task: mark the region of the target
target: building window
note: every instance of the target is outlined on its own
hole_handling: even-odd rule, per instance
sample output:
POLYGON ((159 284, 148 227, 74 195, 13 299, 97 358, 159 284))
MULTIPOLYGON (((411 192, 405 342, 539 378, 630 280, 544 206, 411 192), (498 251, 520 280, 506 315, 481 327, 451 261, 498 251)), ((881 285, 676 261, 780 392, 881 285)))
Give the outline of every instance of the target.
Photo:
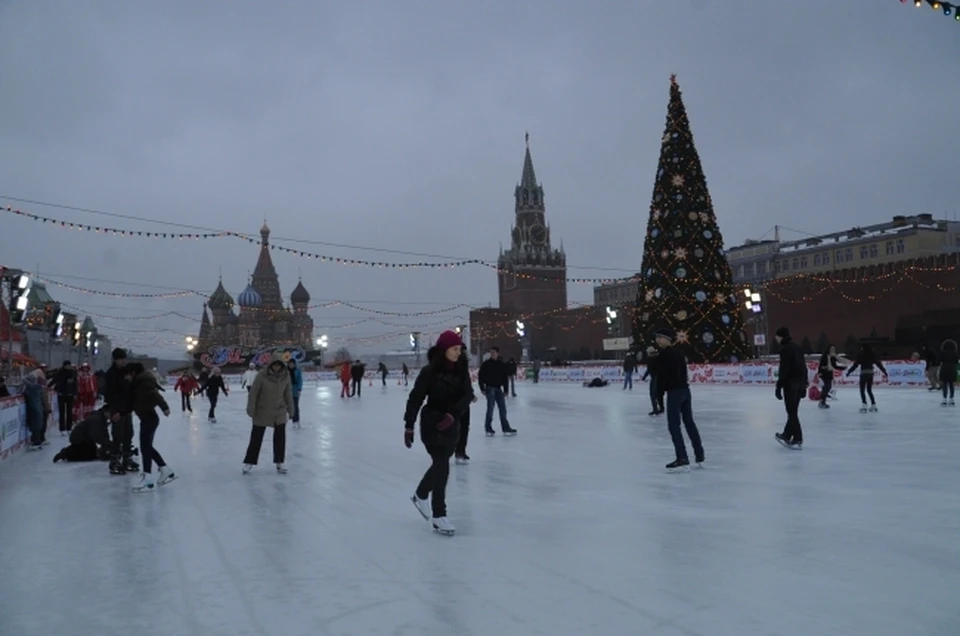
POLYGON ((752 263, 748 263, 744 265, 745 274, 748 278, 754 275, 754 264, 752 263))
POLYGON ((744 272, 744 266, 742 265, 738 265, 736 269, 736 276, 739 280, 739 278, 743 278, 744 272))
POLYGON ((773 264, 773 271, 775 274, 780 272, 781 270, 779 261, 774 261, 773 264))
POLYGON ((841 263, 844 261, 843 256, 843 251, 841 250, 837 250, 835 256, 835 262, 837 263, 841 263))
POLYGON ((852 248, 846 248, 844 251, 844 260, 847 262, 851 262, 853 259, 853 252, 852 248))
POLYGON ((814 253, 813 264, 814 262, 814 267, 817 267, 821 265, 821 256, 819 253, 815 254, 814 253))
POLYGON ((885 244, 885 254, 888 256, 893 255, 895 252, 894 241, 887 241, 885 244))
POLYGON ((868 247, 866 246, 861 246, 860 249, 860 259, 865 261, 868 257, 868 247))
POLYGON ((808 265, 808 257, 803 255, 800 259, 800 265, 801 269, 806 269, 808 265))
POLYGON ((823 253, 823 264, 825 265, 829 265, 830 263, 830 252, 828 251, 823 253))
POLYGON ((785 259, 781 261, 781 271, 785 272, 790 270, 789 269, 789 260, 785 259))
MULTIPOLYGON (((756 272, 758 276, 766 274, 766 262, 761 261, 756 263, 756 272)), ((958 244, 958 247, 960 247, 960 236, 957 240, 958 244)))
POLYGON ((905 252, 905 243, 904 239, 898 239, 896 242, 896 252, 897 254, 901 254, 905 252))
POLYGON ((879 252, 878 244, 874 243, 869 245, 869 254, 870 258, 877 258, 878 256, 878 250, 879 252))

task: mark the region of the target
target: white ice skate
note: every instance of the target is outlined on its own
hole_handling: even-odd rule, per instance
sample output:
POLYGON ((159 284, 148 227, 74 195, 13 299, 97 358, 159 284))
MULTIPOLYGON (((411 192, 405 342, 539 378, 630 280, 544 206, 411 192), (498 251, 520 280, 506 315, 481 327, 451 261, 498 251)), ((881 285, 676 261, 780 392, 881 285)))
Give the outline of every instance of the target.
POLYGON ((872 405, 869 407, 869 411, 872 412, 878 412, 878 408, 876 405, 872 405))
POLYGON ((164 466, 159 469, 159 477, 157 481, 157 485, 162 486, 168 484, 177 478, 177 476, 168 466, 164 466))
POLYGON ((941 402, 941 406, 943 407, 947 407, 948 405, 948 404, 947 400, 942 400, 941 402))
POLYGON ((465 456, 457 456, 455 459, 455 463, 458 465, 465 465, 469 464, 469 458, 465 456))
POLYGON ((446 536, 451 536, 455 533, 455 529, 453 525, 447 517, 435 518, 432 519, 432 523, 434 531, 446 536))
POLYGON ((252 470, 253 466, 252 464, 244 464, 242 470, 242 474, 247 474, 252 470))
POLYGON ((280 463, 276 464, 276 469, 278 474, 287 474, 288 470, 287 469, 283 463, 280 463))
POLYGON ((143 473, 138 484, 134 486, 132 490, 137 493, 150 492, 154 491, 155 484, 152 475, 148 473, 143 473))
POLYGON ((866 413, 867 411, 867 406, 865 405, 863 405, 859 410, 860 413, 866 413))
POLYGON ((425 499, 420 499, 416 494, 410 498, 417 510, 425 520, 430 520, 432 511, 429 500, 425 499))

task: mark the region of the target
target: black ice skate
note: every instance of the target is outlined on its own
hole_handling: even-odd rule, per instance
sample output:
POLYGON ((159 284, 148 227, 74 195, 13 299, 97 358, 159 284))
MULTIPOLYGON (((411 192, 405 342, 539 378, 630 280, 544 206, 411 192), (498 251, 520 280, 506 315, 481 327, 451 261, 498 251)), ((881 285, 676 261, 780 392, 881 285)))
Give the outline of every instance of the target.
POLYGON ((109 462, 109 471, 111 475, 125 475, 127 471, 125 469, 123 463, 118 460, 114 459, 109 462))
POLYGON ((795 450, 800 450, 802 447, 802 441, 798 441, 790 440, 786 439, 781 433, 775 433, 776 438, 784 447, 789 448, 795 450))
POLYGON ((496 432, 492 429, 486 429, 485 433, 487 437, 491 437, 495 436, 496 432))
POLYGON ((666 465, 666 469, 668 473, 688 472, 690 464, 688 459, 678 459, 666 465))
POLYGON ((503 430, 502 432, 504 436, 513 436, 517 435, 517 430, 507 425, 503 430))
POLYGON ((462 455, 457 455, 455 458, 455 463, 459 465, 464 465, 468 464, 470 459, 468 455, 464 454, 462 455))

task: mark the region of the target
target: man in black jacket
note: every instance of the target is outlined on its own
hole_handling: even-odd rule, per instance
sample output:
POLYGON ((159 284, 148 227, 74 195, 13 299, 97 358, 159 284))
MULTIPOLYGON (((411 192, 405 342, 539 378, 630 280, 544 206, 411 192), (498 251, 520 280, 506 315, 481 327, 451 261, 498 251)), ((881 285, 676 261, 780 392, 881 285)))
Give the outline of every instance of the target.
POLYGON ((132 460, 133 421, 132 414, 132 392, 130 382, 130 375, 125 369, 127 362, 126 350, 116 347, 111 354, 112 364, 104 375, 104 407, 111 415, 112 457, 109 467, 111 474, 122 475, 139 469, 139 465, 132 460))
POLYGON ((488 359, 481 364, 478 374, 478 384, 481 391, 486 395, 487 405, 485 420, 485 429, 487 436, 495 435, 492 424, 494 405, 498 408, 501 429, 504 435, 514 435, 518 432, 511 427, 507 419, 506 406, 503 387, 508 383, 508 376, 507 365, 499 356, 499 348, 494 346, 490 349, 488 359))
POLYGON ((77 394, 77 373, 71 362, 68 360, 63 362, 62 366, 48 383, 49 386, 55 389, 58 395, 59 419, 59 429, 62 435, 70 432, 73 426, 73 407, 75 398, 77 394))
POLYGON ((801 448, 803 441, 803 434, 798 412, 800 404, 805 394, 808 383, 808 371, 804 356, 800 348, 793 340, 787 327, 780 327, 775 334, 776 341, 781 345, 779 368, 775 394, 777 399, 784 401, 787 414, 787 420, 783 432, 776 434, 776 438, 787 447, 801 448))
POLYGON ((666 394, 666 411, 669 431, 675 450, 676 460, 666 465, 667 472, 688 471, 690 463, 680 427, 682 422, 693 447, 697 466, 701 468, 705 459, 705 455, 700 435, 692 414, 692 399, 688 379, 687 361, 684 354, 673 344, 677 334, 669 327, 662 327, 654 333, 656 343, 659 348, 657 380, 659 384, 659 389, 666 394))

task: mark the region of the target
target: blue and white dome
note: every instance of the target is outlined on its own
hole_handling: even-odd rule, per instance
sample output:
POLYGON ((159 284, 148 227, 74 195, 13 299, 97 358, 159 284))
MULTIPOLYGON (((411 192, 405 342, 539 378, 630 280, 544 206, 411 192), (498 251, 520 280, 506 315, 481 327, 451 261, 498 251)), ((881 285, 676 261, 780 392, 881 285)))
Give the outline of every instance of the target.
POLYGON ((256 307, 260 306, 262 299, 261 295, 249 284, 237 298, 238 304, 242 307, 256 307))

